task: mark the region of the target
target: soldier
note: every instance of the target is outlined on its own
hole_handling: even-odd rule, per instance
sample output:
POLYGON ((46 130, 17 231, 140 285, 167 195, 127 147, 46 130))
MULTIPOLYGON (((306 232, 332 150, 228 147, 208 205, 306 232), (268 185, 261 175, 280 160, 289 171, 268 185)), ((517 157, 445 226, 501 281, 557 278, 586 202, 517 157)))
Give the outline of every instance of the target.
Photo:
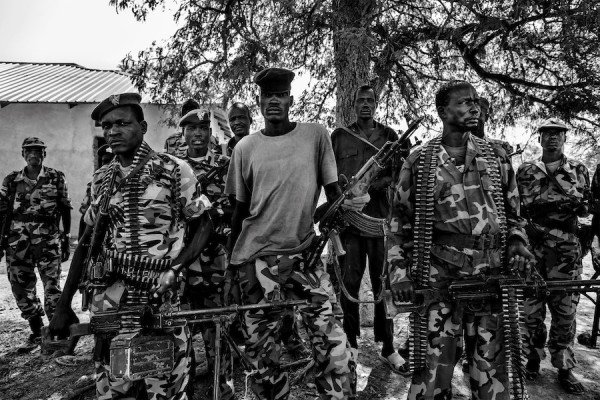
MULTIPOLYGON (((189 112, 180 120, 179 125, 183 130, 184 139, 187 146, 185 161, 191 166, 200 184, 201 191, 213 204, 209 214, 215 228, 208 245, 201 253, 199 258, 191 264, 187 272, 185 295, 192 309, 211 308, 225 307, 225 278, 228 254, 225 247, 227 237, 230 231, 231 207, 228 198, 224 193, 225 179, 230 158, 217 154, 209 148, 211 135, 210 126, 210 111, 205 109, 196 109, 189 112), (205 176, 214 172, 218 171, 210 181, 206 180, 205 176)), ((220 399, 233 399, 233 393, 231 353, 228 346, 223 346, 221 353, 220 370, 220 399)), ((206 324, 199 338, 193 337, 193 345, 197 355, 203 349, 197 349, 197 345, 206 345, 206 351, 213 366, 215 355, 215 324, 206 324)))
MULTIPOLYGON (((505 152, 500 148, 476 137, 470 133, 477 126, 480 109, 478 95, 472 85, 463 81, 452 81, 438 89, 435 102, 438 114, 443 123, 443 133, 409 155, 402 167, 392 207, 394 218, 390 226, 392 234, 388 243, 388 259, 392 292, 396 301, 414 301, 414 281, 441 293, 453 282, 472 277, 485 277, 493 273, 506 272, 501 262, 505 233, 507 243, 506 256, 512 268, 524 270, 533 256, 526 248, 527 240, 519 213, 518 193, 513 170, 505 152), (506 220, 508 232, 503 231, 506 220), (418 257, 411 266, 410 260, 418 257)), ((472 398, 477 399, 508 399, 508 378, 504 364, 503 331, 499 323, 501 304, 485 303, 476 315, 451 300, 432 303, 423 319, 426 338, 417 337, 416 342, 426 345, 426 354, 411 354, 411 363, 418 357, 424 357, 426 366, 414 371, 407 399, 448 399, 452 397, 451 382, 454 368, 462 351, 463 322, 467 319, 473 320, 477 337, 473 351, 470 371, 472 398)))
MULTIPOLYGON (((205 210, 211 203, 197 192, 197 181, 189 165, 173 156, 153 152, 144 139, 147 128, 140 102, 141 96, 135 92, 111 96, 100 103, 92 112, 92 117, 102 128, 106 139, 116 156, 112 162, 96 171, 92 181, 92 203, 85 216, 88 226, 76 250, 56 313, 50 325, 52 334, 65 335, 69 324, 78 321, 71 308, 71 302, 81 277, 83 260, 90 242, 93 227, 98 218, 108 218, 106 235, 100 238, 104 246, 102 250, 103 272, 95 264, 90 307, 92 321, 97 320, 100 328, 105 327, 101 318, 111 312, 150 306, 156 311, 178 310, 179 298, 175 286, 176 276, 197 258, 201 249, 206 245, 212 226, 205 210), (100 204, 108 204, 108 217, 100 213, 100 204), (186 229, 193 233, 184 241, 186 229)), ((151 331, 143 330, 139 320, 119 321, 117 332, 106 335, 96 332, 94 358, 96 369, 96 397, 101 400, 136 396, 144 387, 150 399, 187 399, 186 388, 189 381, 191 342, 187 326, 151 331), (174 347, 172 371, 150 376, 142 380, 132 381, 111 374, 111 370, 125 369, 120 357, 112 358, 108 351, 115 334, 127 338, 135 337, 158 341, 154 346, 162 348, 174 347)))
POLYGON ((64 174, 60 171, 44 166, 43 162, 46 157, 46 144, 34 136, 25 139, 22 145, 22 154, 27 164, 23 170, 13 172, 4 179, 0 192, 0 215, 7 224, 8 236, 7 251, 7 269, 12 291, 23 318, 27 320, 31 329, 31 333, 26 341, 18 350, 24 352, 33 350, 40 342, 44 311, 50 321, 55 311, 56 304, 61 294, 60 283, 61 263, 69 258, 69 246, 71 219, 71 206, 64 174), (44 309, 36 292, 36 266, 44 287, 44 309), (59 231, 59 223, 62 218, 63 231, 59 231))
POLYGON ((477 127, 472 133, 479 138, 487 140, 488 142, 500 145, 505 151, 509 155, 514 151, 513 147, 507 142, 502 140, 491 138, 487 135, 486 136, 485 126, 489 119, 489 117, 492 112, 492 108, 490 103, 488 99, 484 98, 480 98, 480 111, 479 122, 477 127))
POLYGON ((229 124, 234 135, 227 143, 227 152, 230 157, 235 146, 241 139, 249 134, 251 123, 252 125, 252 119, 250 111, 246 105, 240 102, 233 103, 228 112, 228 118, 229 124))
MULTIPOLYGON (((353 104, 357 120, 347 128, 339 128, 333 131, 331 137, 338 173, 350 178, 388 141, 395 141, 399 138, 394 130, 374 120, 374 115, 377 105, 376 95, 372 87, 364 84, 355 91, 353 104)), ((340 236, 347 255, 339 258, 343 273, 343 284, 352 297, 357 298, 368 258, 369 272, 374 294, 380 293, 382 282, 381 278, 384 262, 384 238, 371 236, 350 225, 340 236)), ((386 318, 383 301, 375 305, 374 326, 375 342, 383 342, 380 358, 393 372, 405 375, 410 374, 408 364, 393 348, 393 321, 386 318)), ((389 211, 387 192, 392 179, 392 172, 390 168, 371 185, 369 191, 370 199, 362 213, 374 218, 387 218, 389 211)), ((354 356, 358 353, 357 336, 360 336, 359 305, 342 295, 341 302, 344 316, 343 325, 354 356)))
MULTIPOLYGON (((322 184, 329 200, 333 200, 340 195, 334 157, 329 136, 325 128, 316 124, 296 123, 289 121, 289 109, 293 101, 290 90, 294 72, 278 68, 268 68, 256 74, 254 80, 260 88, 257 103, 265 120, 265 128, 240 141, 233 151, 225 193, 235 195, 236 202, 232 219, 232 230, 230 245, 234 244, 231 260, 232 267, 238 271, 244 304, 262 304, 285 299, 305 299, 310 303, 299 307, 311 339, 315 361, 315 377, 317 390, 321 398, 341 399, 352 395, 351 378, 352 362, 345 334, 339 321, 334 314, 332 303, 335 298, 329 276, 322 267, 305 265, 305 255, 314 238, 313 217, 322 184)), ((290 391, 287 374, 280 369, 280 333, 283 311, 274 309, 245 313, 245 321, 247 332, 246 353, 258 371, 254 374, 253 390, 260 399, 286 399, 290 391)), ((348 205, 360 208, 366 202, 363 197, 348 205)))
MULTIPOLYGON (((173 155, 177 157, 182 158, 186 156, 187 146, 183 137, 183 131, 170 135, 165 141, 164 148, 164 152, 173 155)), ((181 112, 180 116, 183 117, 189 112, 200 107, 199 103, 192 99, 187 99, 182 105, 181 112)))
MULTIPOLYGON (((563 152, 568 128, 563 122, 555 118, 550 118, 542 123, 538 129, 540 143, 543 151, 541 160, 523 163, 518 169, 517 180, 524 212, 529 220, 527 230, 536 259, 538 272, 547 280, 582 279, 581 244, 578 235, 578 217, 587 214, 587 209, 584 205, 590 186, 589 175, 585 166, 577 161, 566 157, 563 152)), ((528 379, 535 380, 539 375, 541 359, 546 358, 544 349, 548 335, 544 322, 547 306, 551 313, 551 323, 548 344, 552 365, 558 369, 558 382, 570 394, 583 394, 584 388, 571 371, 575 367, 576 363, 572 346, 575 334, 576 310, 580 297, 578 293, 567 294, 552 294, 541 300, 536 298, 525 300, 527 334, 527 356, 526 375, 528 379)))

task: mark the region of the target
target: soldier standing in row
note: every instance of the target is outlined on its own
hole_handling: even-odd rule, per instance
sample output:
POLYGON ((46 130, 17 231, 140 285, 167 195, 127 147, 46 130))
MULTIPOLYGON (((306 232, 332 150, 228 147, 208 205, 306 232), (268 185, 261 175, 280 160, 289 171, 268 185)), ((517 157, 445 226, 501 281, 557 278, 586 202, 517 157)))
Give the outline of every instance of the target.
MULTIPOLYGON (((108 229, 102 241, 103 272, 94 273, 90 308, 92 320, 111 312, 150 305, 150 297, 155 311, 176 311, 179 306, 179 297, 175 285, 176 277, 196 259, 208 240, 212 225, 205 210, 210 207, 210 201, 197 193, 197 180, 191 168, 183 161, 164 153, 155 153, 144 140, 147 128, 138 93, 127 93, 111 96, 99 104, 92 112, 92 117, 102 128, 105 138, 115 154, 115 160, 94 173, 92 184, 92 203, 85 216, 88 226, 75 253, 57 310, 50 326, 53 335, 68 335, 68 325, 78 320, 71 308, 71 302, 84 268, 83 263, 96 218, 108 218, 108 229), (108 216, 99 213, 99 204, 108 204, 108 216), (185 240, 186 229, 194 236, 185 240)), ((136 396, 144 388, 150 399, 187 399, 186 391, 189 381, 191 342, 188 326, 182 326, 152 331, 148 337, 138 320, 132 320, 125 324, 122 320, 118 334, 139 335, 150 340, 157 335, 164 348, 173 347, 174 355, 171 371, 137 381, 132 381, 112 375, 111 370, 125 369, 107 352, 114 336, 96 333, 96 347, 94 353, 96 372, 96 392, 99 400, 136 396)))
POLYGON ((249 134, 251 123, 252 125, 252 119, 250 111, 246 105, 240 102, 234 102, 231 106, 228 112, 228 121, 231 129, 234 135, 227 143, 227 155, 231 156, 234 148, 241 139, 249 134))
MULTIPOLYGON (((331 137, 338 173, 350 178, 387 142, 398 140, 398 136, 394 130, 374 120, 374 116, 377 105, 375 93, 372 87, 365 84, 356 90, 353 103, 357 120, 347 128, 339 128, 333 131, 331 137)), ((371 236, 350 225, 340 235, 346 255, 341 257, 343 283, 351 297, 357 299, 368 260, 370 278, 374 297, 379 293, 383 284, 381 277, 384 265, 384 238, 371 236)), ((383 342, 380 358, 393 372, 405 375, 409 374, 408 365, 393 347, 393 321, 386 318, 384 303, 375 304, 374 325, 375 342, 383 342)), ((387 191, 392 180, 391 168, 380 175, 376 181, 372 183, 369 190, 370 200, 366 205, 362 212, 370 217, 383 219, 388 217, 389 205, 387 191)), ((343 325, 354 355, 358 353, 357 338, 360 334, 359 304, 343 295, 340 302, 344 313, 343 325)))
MULTIPOLYGON (((578 217, 588 214, 584 204, 590 188, 589 174, 585 166, 577 161, 566 157, 563 152, 568 128, 561 120, 550 118, 542 123, 538 129, 540 142, 543 152, 541 160, 523 163, 518 169, 517 180, 524 214, 529 220, 527 231, 537 262, 537 270, 545 280, 581 279, 582 269, 582 256, 581 245, 578 235, 578 217)), ((547 306, 551 313, 551 323, 548 344, 552 365, 558 369, 558 382, 568 393, 579 394, 584 393, 584 387, 571 372, 576 363, 572 346, 575 334, 576 310, 580 297, 579 293, 550 294, 544 299, 533 298, 526 301, 525 310, 526 314, 527 340, 526 346, 528 358, 526 376, 533 381, 539 376, 540 362, 546 355, 544 349, 548 335, 544 322, 547 306)))
MULTIPOLYGON (((179 125, 183 130, 184 139, 187 146, 185 161, 191 166, 199 182, 199 190, 211 201, 212 206, 209 212, 214 230, 207 247, 203 249, 199 257, 188 267, 184 295, 192 309, 225 307, 225 277, 228 255, 225 246, 230 229, 231 210, 229 199, 224 193, 225 179, 230 158, 217 154, 211 148, 210 111, 206 109, 196 109, 189 112, 180 120, 179 125), (208 174, 215 174, 210 180, 204 177, 208 174)), ((230 346, 224 346, 221 350, 220 371, 220 399, 233 399, 232 367, 230 346)), ((196 346, 205 346, 210 362, 214 367, 216 327, 211 323, 201 327, 203 334, 193 338, 193 345, 197 356, 201 350, 196 346)))
POLYGON ((24 319, 29 322, 31 333, 27 340, 18 350, 22 352, 30 351, 40 343, 44 310, 49 320, 53 317, 57 302, 61 294, 60 284, 61 262, 69 259, 69 246, 71 219, 71 206, 64 174, 60 171, 44 166, 43 162, 46 157, 46 144, 36 137, 29 137, 24 140, 22 147, 22 154, 27 164, 23 170, 13 172, 4 179, 0 192, 0 217, 7 225, 8 238, 6 251, 7 255, 7 271, 13 294, 24 319), (36 292, 36 266, 44 287, 44 309, 36 292), (61 234, 59 228, 60 219, 64 228, 61 234))
MULTIPOLYGON (((164 148, 164 152, 168 154, 173 155, 177 157, 182 158, 186 156, 187 146, 183 135, 183 131, 180 131, 169 136, 165 141, 164 148)), ((181 112, 180 116, 183 117, 189 112, 200 107, 199 103, 192 99, 187 99, 182 105, 181 112)))
MULTIPOLYGON (((351 378, 352 362, 346 336, 334 312, 332 302, 335 298, 329 276, 321 265, 313 266, 305 265, 306 253, 315 237, 313 219, 321 187, 324 186, 328 199, 335 200, 341 194, 337 181, 337 172, 329 135, 324 127, 316 124, 294 123, 289 120, 289 110, 293 101, 290 91, 294 72, 279 68, 270 68, 257 73, 254 80, 260 88, 257 103, 265 120, 265 128, 248 136, 237 144, 233 152, 225 192, 235 196, 236 203, 232 220, 232 232, 230 242, 233 248, 230 267, 238 271, 244 304, 267 304, 274 301, 293 299, 305 299, 310 303, 297 307, 304 319, 313 347, 316 388, 322 399, 342 399, 352 395, 351 378)), ((246 311, 245 318, 247 332, 246 353, 258 371, 254 375, 253 392, 261 399, 285 399, 289 394, 288 374, 280 369, 282 310, 246 311)))
MULTIPOLYGON (((390 281, 394 300, 415 302, 414 286, 429 288, 441 294, 453 282, 472 277, 484 277, 506 271, 502 261, 505 256, 511 268, 524 270, 533 256, 526 248, 527 240, 524 230, 525 221, 519 217, 518 191, 512 166, 504 150, 472 135, 472 131, 477 128, 480 110, 478 94, 471 84, 461 81, 451 81, 437 92, 435 101, 438 114, 443 123, 443 133, 412 153, 402 166, 392 207, 394 218, 390 226, 392 234, 388 243, 388 260, 390 267, 390 281)), ((473 351, 470 372, 472 398, 495 400, 508 398, 508 377, 504 367, 505 353, 501 323, 501 304, 486 301, 476 315, 451 300, 431 303, 424 317, 414 313, 410 322, 420 326, 415 335, 427 335, 426 339, 419 336, 414 339, 419 351, 410 355, 415 367, 408 395, 408 400, 452 398, 452 372, 462 353, 463 322, 468 319, 473 322, 477 338, 473 351)))

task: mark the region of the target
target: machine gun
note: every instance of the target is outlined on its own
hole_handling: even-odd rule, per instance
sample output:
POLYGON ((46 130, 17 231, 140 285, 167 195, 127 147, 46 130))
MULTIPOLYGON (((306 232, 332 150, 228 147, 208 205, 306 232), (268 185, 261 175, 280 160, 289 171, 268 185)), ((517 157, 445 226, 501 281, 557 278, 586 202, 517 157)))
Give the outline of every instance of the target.
POLYGON ((306 264, 308 269, 312 269, 317 264, 326 245, 328 240, 331 240, 335 251, 337 255, 345 255, 339 236, 340 231, 344 228, 345 223, 342 217, 341 207, 344 201, 353 197, 363 195, 367 192, 370 185, 376 178, 381 171, 385 169, 395 155, 403 148, 410 137, 417 129, 423 118, 419 118, 410 124, 406 131, 401 135, 397 141, 391 142, 386 142, 380 150, 365 163, 361 168, 349 181, 343 191, 342 195, 331 204, 317 221, 321 234, 313 242, 309 250, 306 264))
POLYGON ((222 163, 216 163, 216 165, 212 166, 210 170, 205 174, 199 176, 198 179, 200 187, 204 191, 208 185, 212 183, 217 176, 222 174, 229 167, 230 159, 228 159, 222 163))
POLYGON ((92 334, 112 338, 110 349, 111 376, 131 380, 137 380, 171 371, 174 361, 174 350, 172 340, 166 335, 155 334, 160 330, 200 323, 212 322, 216 325, 215 346, 215 360, 213 382, 213 400, 220 399, 219 385, 220 357, 223 339, 238 356, 245 370, 252 372, 254 368, 247 356, 241 352, 225 328, 239 312, 292 307, 308 304, 305 300, 273 301, 267 304, 235 305, 225 307, 183 311, 157 312, 149 305, 126 308, 95 314, 88 323, 71 324, 70 329, 71 337, 61 341, 50 337, 47 327, 42 334, 42 353, 46 354, 57 349, 62 345, 72 351, 80 336, 92 334), (151 335, 143 335, 143 332, 154 331, 151 335))
POLYGON ((385 298, 386 317, 391 318, 400 313, 410 313, 415 312, 424 315, 432 304, 443 301, 451 301, 456 302, 465 309, 475 313, 481 311, 483 305, 491 301, 497 301, 501 299, 502 290, 509 288, 522 289, 524 296, 528 298, 544 298, 550 294, 563 293, 587 293, 591 292, 600 293, 600 280, 560 280, 546 281, 539 277, 527 281, 519 277, 512 277, 499 275, 483 279, 467 279, 454 282, 445 290, 429 289, 415 290, 415 302, 395 302, 390 291, 386 289, 385 298))
POLYGON ((116 180, 117 173, 111 170, 112 175, 107 189, 100 202, 87 253, 84 262, 84 272, 79 285, 82 295, 82 311, 87 311, 89 304, 91 293, 94 287, 104 287, 105 285, 101 280, 105 276, 104 265, 104 261, 101 256, 103 244, 107 233, 109 222, 109 211, 111 192, 116 180))

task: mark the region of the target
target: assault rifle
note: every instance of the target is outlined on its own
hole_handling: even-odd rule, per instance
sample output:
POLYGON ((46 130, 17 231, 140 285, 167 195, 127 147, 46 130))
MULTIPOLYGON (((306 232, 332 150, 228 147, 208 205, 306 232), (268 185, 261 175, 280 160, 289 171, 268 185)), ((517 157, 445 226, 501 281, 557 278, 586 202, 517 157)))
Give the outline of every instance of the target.
POLYGON ((343 191, 342 195, 332 203, 318 220, 319 228, 321 235, 314 240, 309 250, 306 264, 308 268, 313 268, 319 260, 328 240, 332 241, 336 254, 340 256, 345 254, 339 236, 340 231, 344 228, 345 224, 342 217, 341 206, 346 199, 350 199, 356 196, 364 195, 373 181, 375 180, 379 173, 385 169, 392 159, 406 144, 411 135, 416 131, 423 118, 418 118, 410 124, 405 132, 401 135, 397 141, 391 142, 386 142, 380 150, 365 163, 361 168, 349 181, 343 191))
POLYGON ((104 193, 99 205, 98 212, 92 232, 87 253, 84 262, 84 271, 79 285, 82 295, 82 311, 87 311, 89 304, 91 292, 95 286, 104 286, 98 281, 104 276, 104 261, 101 256, 103 244, 107 233, 109 222, 109 216, 110 194, 115 183, 117 175, 115 171, 111 171, 112 175, 108 188, 107 193, 104 193))
POLYGON ((220 175, 224 171, 228 168, 230 161, 228 158, 223 164, 217 163, 205 174, 199 176, 198 178, 199 184, 202 190, 205 190, 208 185, 212 183, 216 176, 220 175))
POLYGON ((386 318, 391 318, 400 313, 409 313, 416 312, 424 316, 433 302, 454 301, 467 310, 475 313, 482 310, 483 306, 491 301, 499 301, 503 290, 509 288, 522 289, 525 298, 543 298, 551 294, 564 293, 587 293, 591 292, 600 293, 600 280, 560 280, 546 281, 538 277, 527 281, 519 277, 505 276, 500 275, 482 279, 467 279, 454 282, 445 290, 431 289, 415 289, 415 303, 394 301, 390 290, 386 290, 385 295, 386 318))

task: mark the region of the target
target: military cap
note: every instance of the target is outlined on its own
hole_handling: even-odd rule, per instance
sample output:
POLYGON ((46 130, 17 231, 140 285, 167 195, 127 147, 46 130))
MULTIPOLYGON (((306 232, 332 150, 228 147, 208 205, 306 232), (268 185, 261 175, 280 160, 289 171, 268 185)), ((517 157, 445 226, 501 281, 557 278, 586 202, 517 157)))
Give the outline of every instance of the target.
POLYGON ((267 68, 257 73, 254 78, 254 82, 260 87, 262 91, 268 92, 279 93, 291 90, 291 83, 294 78, 295 74, 293 71, 281 68, 267 68))
POLYGON ((182 105, 180 117, 184 116, 191 111, 200 108, 200 104, 196 101, 193 99, 187 99, 182 105))
POLYGON ((210 111, 207 109, 199 109, 201 108, 189 111, 186 115, 181 118, 179 122, 179 127, 182 127, 188 124, 193 123, 199 124, 204 122, 206 123, 210 123, 210 111))
POLYGON ((29 148, 38 147, 45 148, 47 147, 43 141, 36 137, 28 137, 23 141, 22 148, 29 148))
POLYGON ((142 108, 140 104, 141 100, 141 95, 137 93, 124 93, 112 95, 105 99, 100 104, 96 106, 92 112, 91 117, 95 121, 99 121, 105 114, 114 109, 121 107, 127 106, 131 106, 138 109, 143 118, 143 112, 142 108))
POLYGON ((546 120, 542 122, 542 123, 538 128, 538 132, 549 129, 555 129, 567 131, 569 129, 564 122, 556 118, 550 118, 546 120))

